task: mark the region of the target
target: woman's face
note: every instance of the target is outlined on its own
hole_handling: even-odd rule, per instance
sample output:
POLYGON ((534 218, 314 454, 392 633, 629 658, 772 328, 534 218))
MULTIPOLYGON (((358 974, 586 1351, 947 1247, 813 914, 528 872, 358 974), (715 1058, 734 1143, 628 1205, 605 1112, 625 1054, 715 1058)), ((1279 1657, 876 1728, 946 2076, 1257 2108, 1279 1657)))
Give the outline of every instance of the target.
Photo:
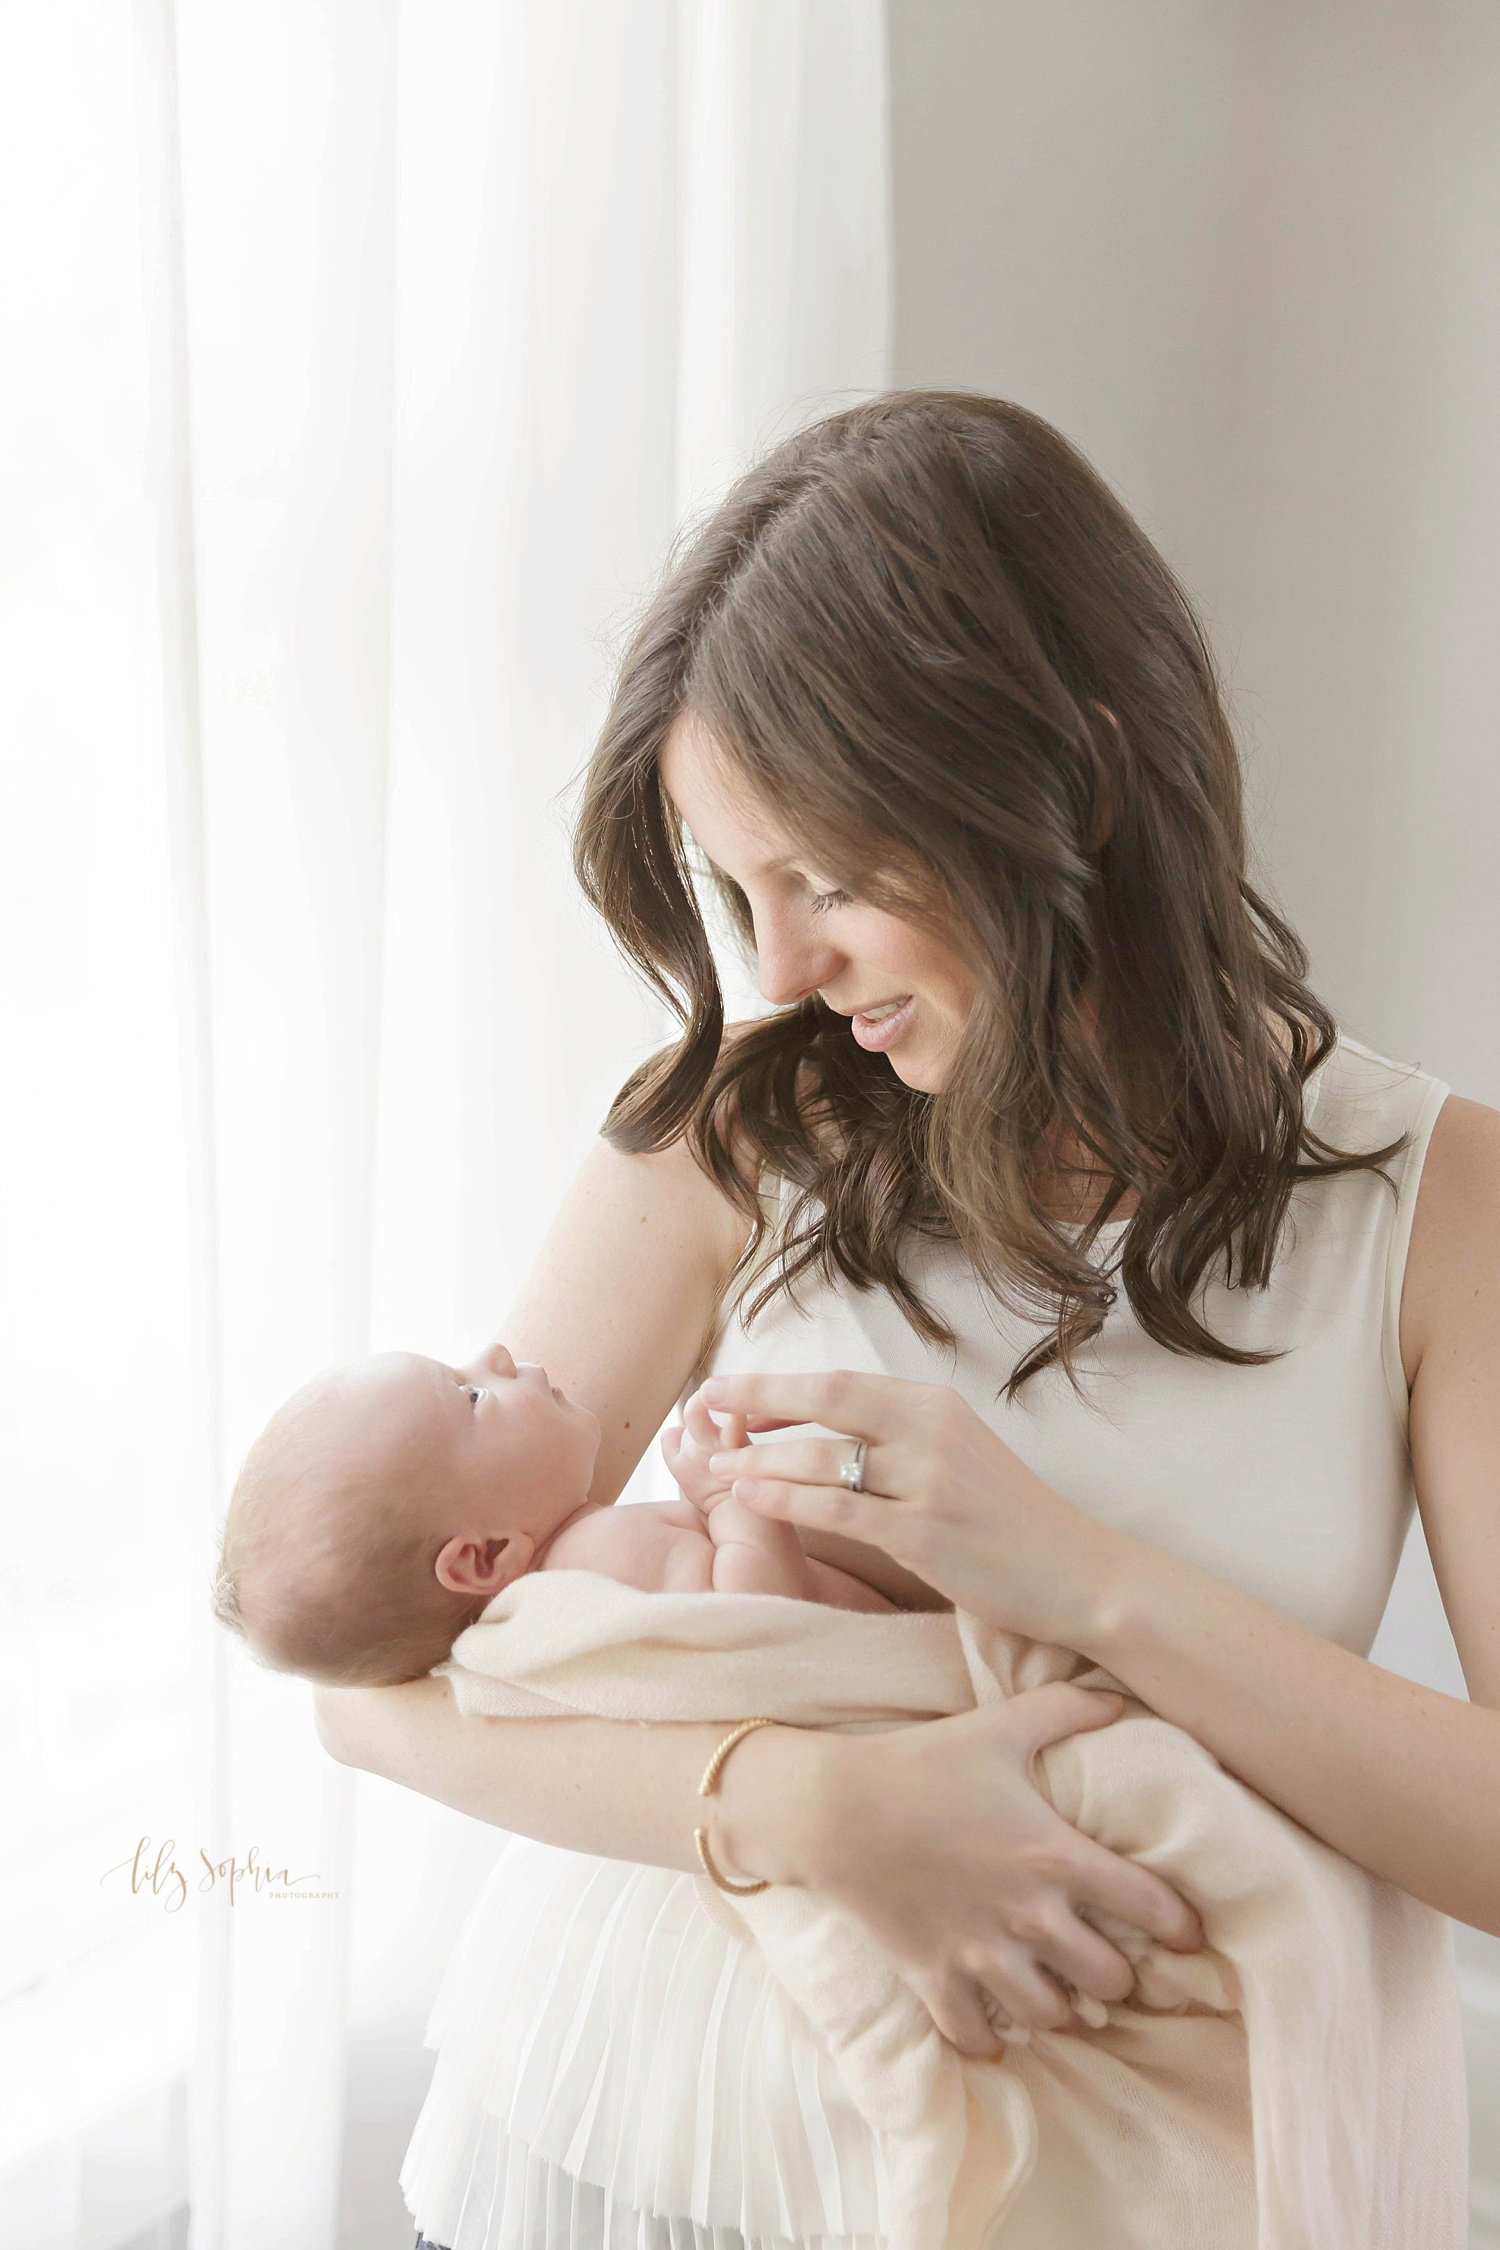
POLYGON ((886 1052, 897 1075, 911 1087, 932 1093, 943 1085, 976 994, 977 982, 957 952, 935 934, 841 891, 751 791, 691 712, 674 726, 661 757, 661 779, 698 848, 743 891, 753 916, 760 992, 769 1003, 786 1007, 816 992, 831 1009, 850 1018, 853 1038, 868 1051, 886 1052))

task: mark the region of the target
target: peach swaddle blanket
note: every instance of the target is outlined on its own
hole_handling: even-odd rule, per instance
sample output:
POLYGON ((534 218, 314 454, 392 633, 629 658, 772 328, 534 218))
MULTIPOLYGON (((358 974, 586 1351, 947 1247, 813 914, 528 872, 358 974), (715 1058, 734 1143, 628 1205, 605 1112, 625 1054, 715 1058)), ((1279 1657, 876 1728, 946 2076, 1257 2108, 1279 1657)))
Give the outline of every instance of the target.
MULTIPOLYGON (((1037 1783, 1065 1820, 1176 1884, 1203 1915, 1206 1949, 1186 1958, 1130 1935, 1138 1989, 1098 2027, 1038 2034, 993 2062, 965 2059, 940 2037, 921 2003, 855 1918, 816 1894, 780 1886, 734 1902, 702 1884, 707 1912, 733 1916, 812 2027, 881 2145, 890 2185, 892 2250, 1115 2250, 1461 2250, 1465 2231, 1466 2112, 1456 1979, 1447 1920, 1332 1851, 1224 1771, 1203 1747, 1129 1698, 1119 1722, 1054 1744, 1037 1759, 1037 1783)), ((1059 1679, 1118 1686, 1082 1659, 945 1613, 868 1615, 765 1595, 644 1593, 592 1573, 559 1571, 526 1576, 497 1597, 440 1668, 465 1714, 735 1721, 754 1712, 796 1724, 836 1727, 916 1723, 1059 1679)))

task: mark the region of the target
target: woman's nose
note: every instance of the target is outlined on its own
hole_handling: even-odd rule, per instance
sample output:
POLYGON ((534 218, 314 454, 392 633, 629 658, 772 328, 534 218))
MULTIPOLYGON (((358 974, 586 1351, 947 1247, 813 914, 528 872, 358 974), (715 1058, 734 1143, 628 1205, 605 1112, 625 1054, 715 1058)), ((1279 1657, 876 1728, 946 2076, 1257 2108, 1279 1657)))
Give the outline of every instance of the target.
POLYGON ((789 1006, 834 980, 841 956, 814 934, 778 923, 756 923, 757 981, 762 998, 772 1005, 789 1006))

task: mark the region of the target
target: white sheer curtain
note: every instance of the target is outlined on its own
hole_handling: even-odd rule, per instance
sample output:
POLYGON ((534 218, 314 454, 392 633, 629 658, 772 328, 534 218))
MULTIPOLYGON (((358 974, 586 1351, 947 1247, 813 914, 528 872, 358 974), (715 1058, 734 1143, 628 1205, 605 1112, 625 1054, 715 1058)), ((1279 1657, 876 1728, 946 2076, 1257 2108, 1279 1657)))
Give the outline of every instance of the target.
POLYGON ((617 637, 682 516, 767 437, 887 380, 889 285, 883 11, 877 0, 257 0, 52 0, 0 31, 0 178, 15 278, 3 294, 0 549, 1 953, 10 1098, 0 1109, 5 1545, 0 1561, 8 1821, 0 1853, 0 2237, 35 2250, 315 2250, 401 2238, 393 2182, 421 2070, 419 2026, 447 1937, 492 1843, 481 1830, 331 1766, 315 1745, 304 1686, 260 1672, 207 1620, 206 1583, 233 1467, 267 1411, 315 1366, 391 1340, 451 1353, 492 1332, 616 1083, 661 1029, 571 893, 566 791, 588 748, 617 637), (299 1878, 293 1892, 218 1872, 228 1858, 299 1878))

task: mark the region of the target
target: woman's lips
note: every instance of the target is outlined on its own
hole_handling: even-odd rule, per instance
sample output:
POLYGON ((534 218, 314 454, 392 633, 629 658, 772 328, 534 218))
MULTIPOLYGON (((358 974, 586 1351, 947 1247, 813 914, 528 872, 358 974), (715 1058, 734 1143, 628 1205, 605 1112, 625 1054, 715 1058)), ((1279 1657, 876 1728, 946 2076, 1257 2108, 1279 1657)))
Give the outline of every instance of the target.
POLYGON ((850 1020, 853 1038, 866 1051, 876 1052, 885 1051, 901 1037, 910 1022, 915 1003, 913 995, 908 995, 892 1013, 873 1018, 856 1012, 850 1020))

